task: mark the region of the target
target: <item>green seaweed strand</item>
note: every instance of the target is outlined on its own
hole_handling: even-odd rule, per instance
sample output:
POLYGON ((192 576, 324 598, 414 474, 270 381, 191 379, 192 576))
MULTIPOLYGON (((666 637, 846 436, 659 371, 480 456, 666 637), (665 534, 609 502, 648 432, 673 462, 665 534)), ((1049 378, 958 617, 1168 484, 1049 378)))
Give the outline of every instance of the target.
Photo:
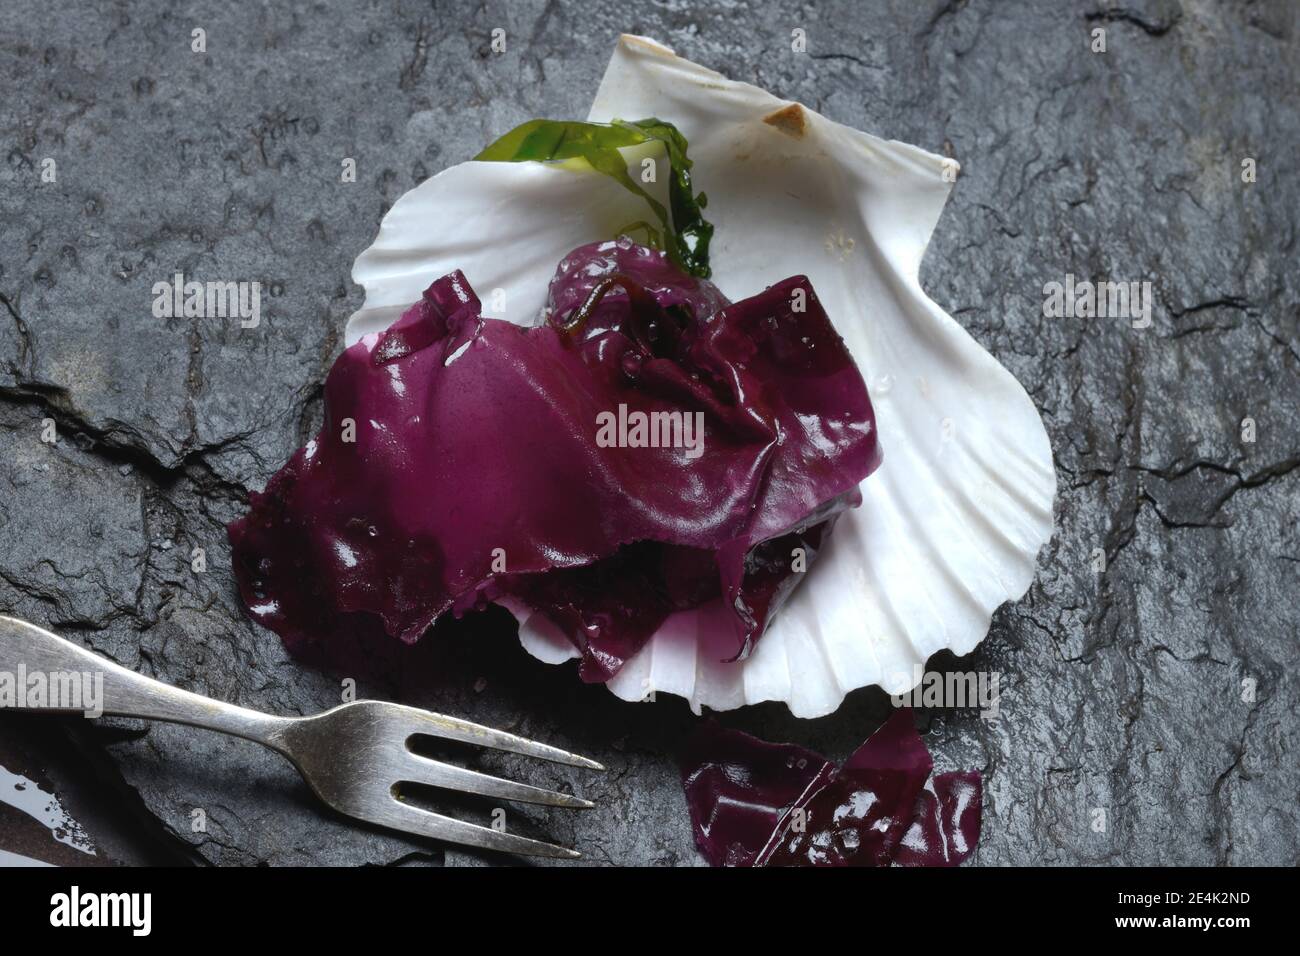
POLYGON ((672 261, 691 275, 707 279, 711 273, 707 257, 714 227, 701 214, 708 201, 704 193, 694 194, 687 140, 672 124, 653 117, 633 122, 616 120, 608 124, 534 119, 511 130, 476 155, 475 160, 507 162, 534 161, 546 162, 582 158, 599 172, 614 179, 626 189, 645 200, 662 226, 662 238, 646 223, 639 223, 654 246, 662 245, 672 261), (668 210, 628 174, 626 162, 618 149, 657 141, 664 145, 671 167, 668 210))

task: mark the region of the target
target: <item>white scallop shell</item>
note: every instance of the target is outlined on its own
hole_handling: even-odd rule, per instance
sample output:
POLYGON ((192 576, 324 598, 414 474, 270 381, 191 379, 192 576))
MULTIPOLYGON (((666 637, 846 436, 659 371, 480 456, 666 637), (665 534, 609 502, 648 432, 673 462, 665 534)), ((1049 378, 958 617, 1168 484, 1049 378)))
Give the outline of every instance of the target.
MULTIPOLYGON (((840 518, 827 549, 745 662, 722 663, 734 650, 733 630, 721 603, 674 616, 607 686, 628 701, 665 691, 718 711, 770 700, 785 701, 794 715, 813 718, 833 711, 851 689, 876 684, 895 694, 915 685, 914 667, 944 648, 966 655, 984 638, 995 608, 1024 594, 1032 581, 1037 553, 1051 535, 1055 477, 1049 440, 1036 408, 1016 379, 920 289, 919 264, 952 185, 943 174, 957 164, 912 146, 855 131, 748 84, 731 81, 643 37, 621 37, 592 106, 591 120, 656 116, 675 123, 689 141, 697 188, 708 193, 707 215, 716 227, 711 259, 716 284, 732 299, 743 298, 788 275, 806 273, 864 374, 875 406, 885 463, 862 486, 864 505, 840 518)), ((447 170, 403 196, 384 219, 378 239, 357 259, 352 276, 366 289, 365 305, 348 323, 347 342, 385 326, 437 276, 461 267, 494 315, 531 325, 556 262, 575 245, 609 237, 611 228, 645 217, 643 205, 611 180, 588 170, 529 164, 465 163, 447 170)), ((522 644, 539 659, 554 663, 576 656, 572 646, 548 621, 515 604, 522 644)))

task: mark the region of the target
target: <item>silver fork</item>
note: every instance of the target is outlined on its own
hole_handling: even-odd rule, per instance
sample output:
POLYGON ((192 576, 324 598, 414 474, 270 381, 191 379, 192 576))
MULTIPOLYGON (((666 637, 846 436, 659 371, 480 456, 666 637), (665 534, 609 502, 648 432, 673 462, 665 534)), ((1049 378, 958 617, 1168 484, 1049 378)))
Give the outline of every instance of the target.
MULTIPOLYGON (((487 775, 413 753, 408 744, 413 736, 427 736, 495 749, 585 769, 604 770, 598 762, 541 743, 459 719, 392 703, 370 700, 347 703, 311 717, 279 717, 214 700, 138 674, 30 623, 0 614, 0 669, 24 667, 29 675, 103 675, 102 697, 98 702, 103 714, 160 720, 220 731, 263 744, 287 758, 321 800, 341 813, 378 825, 435 839, 515 854, 572 859, 581 856, 577 851, 438 814, 401 801, 397 785, 407 782, 498 799, 569 808, 590 808, 594 804, 579 797, 487 775)), ((84 711, 84 700, 72 707, 27 707, 24 699, 14 709, 70 713, 84 711)))

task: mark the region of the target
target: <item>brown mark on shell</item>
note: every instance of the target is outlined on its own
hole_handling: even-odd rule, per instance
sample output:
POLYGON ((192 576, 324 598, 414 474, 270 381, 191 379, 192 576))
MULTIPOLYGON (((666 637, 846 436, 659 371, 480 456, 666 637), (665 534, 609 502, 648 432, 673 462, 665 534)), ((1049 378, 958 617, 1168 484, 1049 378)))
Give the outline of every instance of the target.
POLYGON ((795 138, 801 138, 805 135, 807 127, 806 115, 803 107, 797 103, 793 103, 767 115, 762 119, 765 123, 795 138))

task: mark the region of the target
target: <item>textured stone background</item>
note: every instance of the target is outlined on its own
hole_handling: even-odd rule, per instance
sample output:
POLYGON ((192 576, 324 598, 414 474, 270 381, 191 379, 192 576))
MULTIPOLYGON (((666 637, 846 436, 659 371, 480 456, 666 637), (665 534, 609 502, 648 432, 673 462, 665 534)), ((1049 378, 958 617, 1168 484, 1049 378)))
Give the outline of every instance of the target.
MULTIPOLYGON (((827 4, 317 2, 311 5, 5 1, 0 22, 0 609, 52 627, 129 666, 223 699, 292 715, 336 704, 338 682, 287 660, 276 638, 245 621, 232 588, 223 525, 316 425, 321 383, 359 296, 348 270, 398 195, 525 118, 583 116, 619 31, 646 33, 707 65, 798 100, 851 125, 957 156, 964 169, 922 272, 927 290, 1020 378, 1043 411, 1061 478, 1056 531, 1028 597, 1000 612, 985 643, 958 666, 1002 671, 1002 715, 994 722, 951 710, 919 715, 940 768, 981 767, 988 776, 981 863, 1295 863, 1300 859, 1297 691, 1300 549, 1300 284, 1295 271, 1300 200, 1293 169, 1300 140, 1300 10, 1294 2, 962 0, 827 4), (178 270, 194 277, 263 281, 263 325, 152 318, 150 285, 178 270), (1154 282, 1154 324, 1138 331, 1119 320, 1042 318, 1042 284, 1069 274, 1154 282), (62 437, 56 448, 40 442, 41 421, 53 417, 62 437), (357 158, 359 182, 338 182, 343 156, 357 158), (807 30, 809 54, 789 52, 791 28, 807 30), (210 571, 191 573, 191 548, 207 548, 210 571), (508 53, 490 53, 489 32, 507 29, 508 53), (208 54, 190 52, 192 28, 207 29, 208 54), (1258 160, 1258 183, 1240 182, 1242 158, 1258 160), (1094 27, 1107 30, 1107 54, 1088 51, 1094 27), (39 182, 43 158, 57 160, 57 184, 39 182), (1239 438, 1244 416, 1258 423, 1255 443, 1239 438), (1107 810, 1106 832, 1092 830, 1094 807, 1107 810), (1093 572, 1093 549, 1104 548, 1109 569, 1093 572)), ((0 764, 23 763, 84 819, 105 860, 185 858, 222 864, 482 862, 478 856, 356 827, 321 812, 288 767, 254 745, 163 724, 62 725, 10 715, 0 721, 0 764), (208 833, 190 833, 193 808, 207 811, 208 833)), ((435 631, 400 683, 362 687, 590 752, 612 768, 603 779, 520 763, 484 762, 598 798, 591 814, 516 811, 511 828, 577 842, 596 863, 697 864, 671 753, 693 720, 679 700, 632 706, 527 657, 512 639, 463 626, 435 631)), ((727 723, 843 756, 877 724, 889 704, 875 689, 856 692, 835 716, 802 723, 775 705, 727 716, 727 723)), ((0 813, 0 846, 20 849, 22 823, 0 813)))

